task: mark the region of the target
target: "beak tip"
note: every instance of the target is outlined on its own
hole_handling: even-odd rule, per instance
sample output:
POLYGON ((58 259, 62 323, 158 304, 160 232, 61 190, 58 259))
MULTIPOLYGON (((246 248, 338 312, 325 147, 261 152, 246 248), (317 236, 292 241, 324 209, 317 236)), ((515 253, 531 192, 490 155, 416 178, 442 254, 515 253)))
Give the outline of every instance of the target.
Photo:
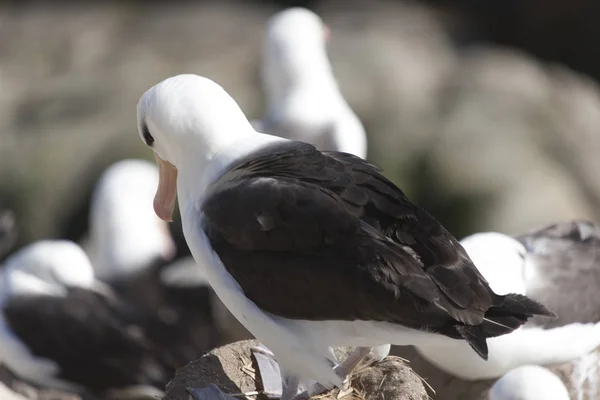
POLYGON ((160 205, 155 203, 154 206, 154 210, 157 217, 163 221, 168 223, 173 222, 172 213, 173 213, 172 209, 168 209, 160 205))

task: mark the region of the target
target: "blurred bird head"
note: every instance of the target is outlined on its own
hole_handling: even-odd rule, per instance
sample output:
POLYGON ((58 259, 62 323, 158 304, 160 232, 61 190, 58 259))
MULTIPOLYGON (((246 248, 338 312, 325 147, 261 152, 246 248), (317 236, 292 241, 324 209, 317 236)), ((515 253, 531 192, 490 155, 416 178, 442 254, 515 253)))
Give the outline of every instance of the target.
POLYGON ((272 99, 279 99, 290 86, 322 81, 317 84, 322 84, 330 79, 331 68, 326 49, 326 45, 330 36, 330 31, 318 15, 307 9, 295 7, 284 10, 272 16, 267 23, 263 49, 262 75, 268 97, 272 99))
POLYGON ((2 294, 4 299, 14 296, 65 295, 68 288, 83 288, 95 290, 96 282, 91 264, 87 256, 81 247, 71 241, 61 240, 44 240, 33 243, 22 248, 7 259, 2 271, 2 294))
POLYGON ((98 278, 107 281, 124 277, 148 267, 158 260, 169 261, 175 256, 176 248, 166 223, 156 216, 152 206, 155 191, 159 181, 159 171, 154 164, 145 160, 129 159, 114 163, 103 173, 96 185, 93 193, 90 217, 90 257, 98 278))
POLYGON ((471 235, 461 240, 460 242, 477 268, 487 281, 494 292, 501 295, 511 293, 525 294, 524 270, 526 261, 526 249, 519 241, 505 234, 494 232, 484 232, 471 235))

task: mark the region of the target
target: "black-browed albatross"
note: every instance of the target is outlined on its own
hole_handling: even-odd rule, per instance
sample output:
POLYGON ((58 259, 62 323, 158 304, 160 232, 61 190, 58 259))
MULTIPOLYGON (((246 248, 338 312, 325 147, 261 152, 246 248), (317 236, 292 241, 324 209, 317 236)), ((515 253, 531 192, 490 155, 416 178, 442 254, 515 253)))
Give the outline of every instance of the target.
POLYGON ((412 204, 400 189, 386 179, 376 167, 361 158, 346 153, 318 151, 315 146, 255 132, 237 103, 215 81, 192 74, 170 77, 144 92, 136 108, 141 139, 154 151, 161 175, 153 207, 160 218, 170 221, 178 197, 185 238, 196 261, 205 267, 208 280, 225 305, 241 323, 273 352, 280 366, 283 383, 282 400, 296 397, 300 380, 314 380, 326 387, 341 386, 347 370, 334 370, 331 346, 357 346, 362 349, 385 344, 426 344, 449 340, 464 340, 483 358, 487 357, 486 339, 513 331, 535 314, 554 315, 543 306, 519 294, 495 295, 456 239, 424 210, 412 204))
POLYGON ((267 100, 267 110, 261 121, 251 121, 258 131, 294 140, 298 140, 313 144, 320 150, 333 150, 347 152, 366 159, 367 152, 367 139, 363 125, 343 96, 337 82, 327 54, 327 46, 330 31, 317 14, 302 7, 292 7, 279 12, 272 16, 267 23, 263 47, 261 70, 262 84, 267 100))
POLYGON ((173 374, 175 367, 168 355, 147 336, 144 328, 156 325, 152 319, 146 319, 117 299, 108 287, 95 279, 88 257, 76 243, 60 240, 44 240, 25 246, 7 259, 0 275, 0 362, 21 379, 40 386, 78 392, 98 394, 131 386, 145 385, 162 390, 173 374))
MULTIPOLYGON (((599 284, 594 285, 594 278, 600 274, 593 272, 595 263, 595 251, 593 241, 575 249, 576 244, 565 238, 556 241, 546 237, 544 230, 536 232, 537 238, 527 234, 521 237, 530 242, 531 248, 527 248, 515 238, 498 232, 483 232, 474 234, 462 239, 460 243, 494 292, 498 294, 516 293, 525 295, 544 304, 553 304, 552 310, 557 312, 559 318, 535 317, 513 332, 488 340, 488 359, 484 360, 469 351, 466 344, 459 341, 418 346, 417 351, 432 364, 449 374, 465 380, 474 380, 498 378, 512 369, 525 365, 554 365, 573 361, 585 356, 600 346, 600 319, 596 318, 598 311, 592 307, 587 307, 592 301, 599 284), (573 290, 573 283, 579 281, 578 290, 573 290), (546 245, 534 250, 541 240, 546 245), (585 289, 582 279, 591 286, 585 289), (579 295, 586 299, 582 302, 579 295)), ((591 239, 592 231, 588 226, 585 231, 587 239, 591 239)), ((572 232, 574 237, 579 237, 578 233, 572 232)))

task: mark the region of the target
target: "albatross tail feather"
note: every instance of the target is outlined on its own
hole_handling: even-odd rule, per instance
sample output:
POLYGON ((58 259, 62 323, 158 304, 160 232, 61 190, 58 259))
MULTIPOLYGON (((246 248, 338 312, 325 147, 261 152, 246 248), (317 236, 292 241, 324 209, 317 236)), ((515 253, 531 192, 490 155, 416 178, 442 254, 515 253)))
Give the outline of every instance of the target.
POLYGON ((518 328, 526 322, 530 318, 536 315, 555 317, 557 315, 550 311, 543 305, 525 296, 518 294, 508 294, 503 296, 495 295, 494 304, 485 314, 483 323, 479 325, 456 325, 455 328, 459 335, 483 358, 487 360, 488 356, 488 349, 486 339, 510 333, 518 328))

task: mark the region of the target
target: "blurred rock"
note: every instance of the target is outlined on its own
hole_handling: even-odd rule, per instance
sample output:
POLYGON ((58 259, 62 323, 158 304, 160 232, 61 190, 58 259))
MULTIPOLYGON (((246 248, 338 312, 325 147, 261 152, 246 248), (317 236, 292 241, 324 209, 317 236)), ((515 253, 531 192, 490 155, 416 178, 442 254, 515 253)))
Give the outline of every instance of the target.
MULTIPOLYGON (((198 360, 192 362, 177 371, 175 377, 167 386, 165 400, 188 400, 187 388, 202 388, 214 384, 223 392, 227 394, 255 392, 261 390, 260 378, 255 360, 251 353, 251 348, 259 344, 257 340, 248 340, 234 343, 215 349, 198 360)), ((358 366, 351 381, 352 390, 338 398, 349 398, 357 397, 369 400, 383 399, 388 400, 427 400, 428 396, 420 378, 397 357, 389 357, 379 363, 369 368, 358 366)), ((337 399, 338 390, 318 397, 322 399, 337 399)))
MULTIPOLYGON (((369 155, 412 199, 428 209, 458 237, 479 230, 520 231, 560 218, 597 218, 600 203, 597 149, 599 145, 600 105, 597 84, 566 69, 543 64, 515 51, 490 47, 458 52, 453 46, 436 11, 411 3, 376 1, 334 1, 318 3, 317 9, 333 32, 329 50, 340 87, 365 124, 370 137, 369 155)), ((0 127, 3 139, 0 145, 0 207, 13 207, 22 228, 19 245, 45 237, 66 237, 77 241, 86 230, 89 194, 96 178, 108 164, 126 157, 152 158, 137 136, 135 124, 135 104, 142 92, 160 80, 177 73, 198 72, 219 81, 235 98, 251 118, 261 115, 263 105, 258 76, 263 25, 275 8, 231 1, 191 3, 172 5, 108 2, 76 7, 46 6, 42 3, 0 8, 1 30, 11 40, 0 40, 0 127)), ((182 239, 177 223, 173 231, 182 239)))
MULTIPOLYGON (((478 220, 469 231, 488 229, 509 233, 527 230, 534 226, 546 225, 558 219, 568 219, 583 216, 593 219, 598 218, 598 204, 596 197, 588 194, 597 192, 600 181, 589 179, 591 172, 597 177, 598 169, 592 169, 590 164, 598 161, 566 162, 562 160, 572 154, 579 158, 586 158, 586 151, 573 148, 597 145, 598 140, 590 137, 588 129, 600 129, 600 103, 596 86, 582 85, 581 78, 562 70, 561 75, 527 57, 507 50, 482 48, 466 53, 450 82, 440 103, 440 129, 432 143, 427 159, 435 180, 442 188, 440 196, 433 193, 423 198, 425 207, 430 200, 458 197, 481 200, 472 209, 472 216, 478 220), (577 104, 578 113, 573 110, 574 100, 577 104), (572 100, 566 101, 565 94, 572 100)), ((436 204, 427 207, 436 215, 436 204)))
POLYGON ((251 112, 260 104, 250 100, 258 95, 256 85, 252 85, 258 60, 254 54, 260 35, 260 28, 268 14, 256 7, 243 6, 180 3, 173 5, 109 2, 88 4, 84 6, 54 5, 2 6, 0 36, 11 40, 0 40, 0 130, 3 134, 0 149, 0 205, 14 208, 22 229, 21 244, 37 239, 64 235, 74 210, 78 210, 99 174, 110 163, 125 157, 151 158, 151 154, 141 143, 136 131, 135 104, 144 90, 168 76, 183 72, 203 73, 219 81, 251 112))

